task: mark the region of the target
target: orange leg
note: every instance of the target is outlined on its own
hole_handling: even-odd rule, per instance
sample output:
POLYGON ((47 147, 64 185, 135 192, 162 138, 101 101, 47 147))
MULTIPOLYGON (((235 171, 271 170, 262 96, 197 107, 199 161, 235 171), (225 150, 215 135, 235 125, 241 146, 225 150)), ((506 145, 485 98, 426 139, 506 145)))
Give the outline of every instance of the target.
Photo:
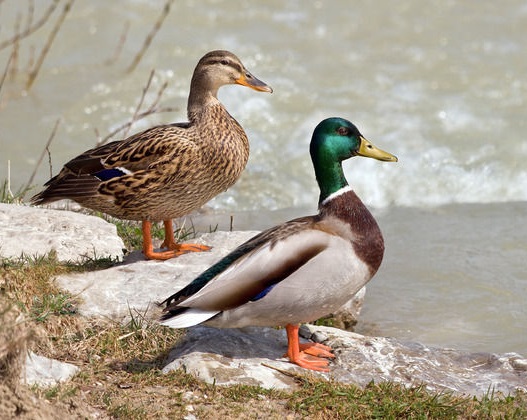
POLYGON ((304 368, 314 370, 316 371, 329 372, 328 366, 329 362, 321 357, 330 358, 334 357, 330 347, 315 343, 300 344, 298 335, 299 325, 286 324, 286 329, 288 340, 288 350, 287 355, 291 362, 296 364, 304 368))
POLYGON ((187 243, 183 244, 177 244, 175 240, 174 235, 173 225, 171 220, 164 220, 165 234, 165 238, 161 246, 163 248, 167 248, 176 251, 179 255, 190 252, 200 252, 208 251, 212 248, 206 245, 196 244, 191 244, 187 243))
POLYGON ((164 260, 170 259, 189 252, 201 252, 210 250, 211 248, 205 245, 191 244, 177 244, 175 241, 173 228, 171 220, 164 220, 165 232, 165 239, 162 244, 162 248, 168 248, 169 251, 154 252, 151 234, 151 222, 146 220, 142 222, 143 246, 143 253, 147 259, 164 260))

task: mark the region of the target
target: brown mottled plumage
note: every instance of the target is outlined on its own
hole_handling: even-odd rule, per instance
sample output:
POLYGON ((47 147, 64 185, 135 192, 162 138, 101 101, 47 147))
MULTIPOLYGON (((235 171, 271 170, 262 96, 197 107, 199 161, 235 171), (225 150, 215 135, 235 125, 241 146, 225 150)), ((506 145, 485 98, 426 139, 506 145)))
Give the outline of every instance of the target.
POLYGON ((32 204, 38 205, 62 199, 71 199, 86 207, 103 212, 122 219, 143 221, 143 250, 147 258, 167 259, 189 251, 209 249, 202 246, 185 246, 176 244, 173 237, 171 219, 182 216, 200 207, 216 195, 226 190, 236 182, 246 165, 249 154, 249 142, 243 129, 217 99, 217 90, 225 84, 240 84, 258 91, 272 92, 271 88, 253 76, 233 53, 222 50, 209 52, 198 62, 192 78, 187 110, 189 122, 156 126, 121 141, 116 141, 87 151, 65 164, 62 170, 45 184, 47 188, 32 198, 32 204), (165 241, 163 245, 172 251, 153 253, 150 232, 151 221, 165 221, 165 241))
POLYGON ((185 287, 166 299, 161 305, 166 305, 160 323, 175 328, 183 328, 202 323, 215 327, 232 328, 285 325, 288 339, 288 357, 292 362, 309 369, 327 371, 328 361, 324 359, 334 357, 329 347, 312 343, 300 344, 298 336, 299 323, 315 320, 339 309, 371 279, 380 266, 384 251, 384 241, 378 225, 373 216, 349 186, 342 170, 342 161, 357 155, 392 162, 398 161, 396 157, 377 148, 365 139, 351 122, 340 118, 330 118, 321 122, 315 129, 310 146, 311 156, 320 190, 319 213, 287 222, 263 232, 241 245, 204 272, 185 287))

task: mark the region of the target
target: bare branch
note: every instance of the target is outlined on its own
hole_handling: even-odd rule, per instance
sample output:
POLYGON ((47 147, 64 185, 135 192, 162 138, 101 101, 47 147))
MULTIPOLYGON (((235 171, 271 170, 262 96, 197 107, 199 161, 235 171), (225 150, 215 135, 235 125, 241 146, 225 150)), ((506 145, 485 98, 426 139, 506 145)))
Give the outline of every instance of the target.
POLYGON ((34 15, 35 9, 35 5, 34 0, 28 0, 28 12, 26 18, 26 28, 24 32, 26 32, 30 29, 33 22, 34 15))
POLYGON ((71 9, 74 0, 69 0, 65 5, 63 10, 58 20, 50 34, 47 41, 38 58, 35 66, 33 70, 29 73, 29 77, 26 85, 26 89, 29 90, 34 82, 46 56, 50 49, 53 42, 67 15, 71 9))
MULTIPOLYGON (((164 93, 168 85, 167 81, 160 87, 155 98, 148 108, 144 111, 140 111, 144 103, 147 93, 151 86, 152 81, 155 74, 155 70, 152 70, 146 84, 143 88, 141 96, 137 106, 130 120, 118 127, 103 138, 98 140, 96 144, 98 146, 104 144, 118 133, 124 130, 123 137, 125 139, 133 124, 139 120, 156 113, 167 112, 173 112, 178 110, 178 108, 171 108, 169 107, 159 108, 159 104, 164 93)), ((97 129, 96 132, 98 134, 97 129)))
MULTIPOLYGON (((1 78, 0 81, 0 99, 1 97, 1 93, 3 85, 9 71, 10 65, 13 58, 15 52, 13 50, 9 57, 5 68, 1 78)), ((1 100, 0 102, 1 104, 1 100)))
POLYGON ((51 157, 50 156, 49 147, 55 136, 58 129, 60 123, 60 119, 57 120, 51 133, 42 152, 28 181, 24 190, 28 190, 31 186, 33 182, 34 178, 43 159, 47 151, 50 170, 50 179, 52 175, 51 157))
POLYGON ((136 120, 138 114, 143 104, 146 94, 149 89, 155 73, 155 72, 154 68, 150 73, 146 86, 143 88, 141 96, 138 104, 131 119, 131 123, 123 134, 124 137, 126 137, 131 126, 136 120))
MULTIPOLYGON (((12 59, 8 74, 12 79, 16 76, 18 69, 19 56, 20 46, 20 42, 18 38, 13 42, 12 55, 12 59)), ((20 14, 17 14, 15 21, 14 28, 15 34, 20 34, 20 27, 22 18, 20 14)))
POLYGON ((27 37, 36 31, 45 24, 58 5, 59 0, 54 0, 52 4, 48 8, 40 19, 31 26, 26 27, 24 31, 19 33, 16 31, 15 35, 11 38, 4 41, 0 42, 0 50, 4 49, 15 43, 20 40, 27 37))
POLYGON ((136 55, 134 59, 126 71, 128 73, 132 72, 137 66, 144 55, 146 51, 150 45, 154 37, 157 33, 161 27, 163 22, 168 15, 170 11, 171 4, 173 3, 173 0, 167 0, 164 7, 161 15, 155 24, 153 28, 146 38, 141 49, 136 55))
POLYGON ((159 90, 156 97, 149 108, 148 108, 147 112, 153 113, 157 107, 160 101, 162 96, 168 85, 168 82, 164 82, 160 89, 159 90))
POLYGON ((118 59, 123 49, 128 33, 130 26, 130 22, 126 21, 123 28, 123 31, 120 37, 119 42, 112 57, 111 57, 105 61, 105 65, 110 65, 116 62, 118 59))
POLYGON ((179 108, 165 107, 163 108, 150 108, 146 111, 141 112, 136 115, 135 121, 129 121, 123 124, 115 129, 103 138, 96 142, 96 146, 98 146, 106 143, 113 137, 118 133, 124 130, 128 129, 136 122, 153 114, 159 113, 170 112, 174 112, 179 110, 179 108))

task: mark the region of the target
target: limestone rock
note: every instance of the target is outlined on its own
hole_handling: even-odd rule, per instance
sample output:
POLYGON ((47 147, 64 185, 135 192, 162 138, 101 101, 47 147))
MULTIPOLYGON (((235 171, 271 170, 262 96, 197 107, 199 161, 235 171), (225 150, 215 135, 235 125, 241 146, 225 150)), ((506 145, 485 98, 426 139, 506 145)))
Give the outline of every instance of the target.
POLYGON ((63 382, 69 379, 80 370, 77 366, 44 357, 31 352, 29 352, 26 359, 25 368, 21 380, 28 385, 37 385, 45 387, 49 386, 53 386, 60 382, 63 382))
POLYGON ((239 384, 260 386, 265 388, 284 389, 293 388, 297 385, 292 378, 263 365, 272 365, 279 369, 303 371, 300 367, 296 367, 283 358, 286 347, 286 340, 283 331, 270 328, 249 327, 241 329, 224 329, 220 330, 203 326, 198 326, 189 330, 183 340, 168 356, 168 364, 163 368, 164 373, 180 368, 206 382, 221 385, 230 385, 239 384))
MULTIPOLYGON (((369 337, 328 327, 306 325, 301 328, 302 334, 332 347, 337 357, 330 364, 331 373, 310 372, 310 374, 332 378, 340 382, 354 384, 364 387, 370 382, 394 381, 409 386, 424 384, 430 391, 451 391, 456 393, 482 396, 490 390, 500 391, 505 394, 514 393, 516 389, 527 391, 527 360, 516 353, 497 354, 464 352, 451 349, 430 348, 417 343, 405 343, 391 338, 369 337)), ((217 329, 200 326, 189 330, 185 338, 170 354, 163 372, 181 368, 205 381, 219 385, 252 384, 275 389, 296 387, 289 375, 279 372, 281 370, 304 374, 309 372, 285 361, 283 357, 287 344, 284 330, 277 330, 269 328, 217 329)))
POLYGON ((126 261, 122 264, 103 270, 77 274, 70 274, 59 276, 57 282, 59 286, 80 297, 82 301, 78 309, 81 314, 87 316, 102 316, 117 319, 122 321, 129 316, 131 311, 142 313, 155 306, 155 302, 160 302, 185 286, 203 271, 237 246, 257 233, 248 231, 246 232, 218 232, 210 234, 205 234, 191 242, 206 244, 213 247, 211 252, 193 253, 186 254, 176 258, 164 261, 145 260, 140 251, 134 252, 126 257, 126 261))
MULTIPOLYGON (((66 274, 56 278, 59 286, 80 297, 82 302, 78 309, 81 314, 87 316, 104 316, 122 321, 130 315, 130 311, 142 313, 154 307, 155 303, 163 300, 185 286, 201 273, 239 245, 258 233, 250 230, 241 232, 219 232, 204 234, 191 242, 206 244, 213 247, 210 252, 185 254, 177 258, 165 261, 146 261, 139 250, 126 257, 125 262, 109 269, 77 274, 66 274), (149 293, 144 293, 146 287, 149 293)), ((365 290, 364 288, 335 314, 337 325, 347 329, 355 324, 364 298, 365 290)))
MULTIPOLYGON (((88 316, 106 316, 123 320, 132 311, 142 312, 152 307, 152 303, 162 300, 183 287, 211 265, 239 245, 259 232, 252 231, 242 232, 218 232, 204 235, 192 242, 204 243, 213 247, 212 252, 187 254, 168 261, 146 261, 140 251, 136 251, 127 256, 124 263, 106 270, 60 276, 57 281, 60 286, 74 294, 79 294, 83 302, 79 309, 82 314, 88 316), (143 292, 148 286, 148 293, 143 292)), ((117 235, 115 226, 100 218, 64 210, 54 210, 14 205, 0 204, 0 257, 17 257, 21 255, 44 255, 55 249, 59 261, 73 261, 80 262, 86 258, 107 257, 122 259, 124 245, 117 235)), ((363 299, 363 290, 339 314, 337 319, 346 319, 340 325, 345 326, 354 324, 363 299)))
POLYGON ((507 394, 519 389, 527 392, 527 371, 520 366, 527 360, 516 353, 497 354, 480 352, 476 353, 444 348, 429 347, 413 342, 404 342, 392 338, 364 336, 331 328, 306 325, 303 329, 303 336, 322 341, 335 349, 336 359, 335 367, 332 371, 332 376, 339 381, 355 383, 364 386, 373 379, 377 382, 389 380, 407 385, 425 384, 429 390, 444 390, 480 396, 493 389, 507 394))
MULTIPOLYGON (((259 385, 263 387, 292 389, 297 385, 285 371, 321 375, 342 382, 365 386, 371 381, 395 381, 407 386, 423 384, 432 391, 446 390, 464 394, 483 395, 490 390, 500 391, 507 394, 519 389, 527 391, 527 359, 515 353, 494 354, 490 353, 475 353, 429 347, 420 344, 381 337, 368 337, 332 328, 307 325, 301 330, 305 337, 330 345, 335 351, 336 359, 331 362, 329 374, 310 372, 293 365, 283 358, 287 343, 284 330, 269 328, 248 328, 241 330, 221 330, 199 326, 189 330, 185 338, 171 353, 164 371, 181 368, 208 382, 223 385, 239 383, 259 385)), ((184 286, 204 270, 238 245, 253 236, 256 232, 219 232, 205 235, 194 241, 214 246, 211 252, 187 254, 175 259, 162 262, 145 260, 139 251, 126 257, 125 262, 109 269, 86 273, 64 275, 57 279, 58 285, 81 297, 80 314, 87 316, 103 316, 123 320, 135 311, 146 312, 153 302, 161 301, 184 286)), ((69 212, 0 204, 0 252, 1 256, 42 255, 54 248, 60 260, 78 260, 84 257, 120 256, 123 248, 122 241, 115 235, 115 227, 97 218, 69 212)), ((48 385, 64 380, 76 372, 77 368, 31 355, 25 374, 26 382, 48 385), (45 373, 40 379, 32 376, 33 372, 45 373), (61 373, 66 366, 65 375, 49 373, 58 369, 61 373)), ((353 308, 360 308, 361 296, 358 302, 355 298, 348 304, 353 308)))
POLYGON ((51 210, 47 209, 0 203, 0 256, 8 258, 17 258, 23 254, 29 256, 45 255, 54 250, 59 261, 65 261, 79 262, 88 258, 103 257, 122 259, 124 244, 117 234, 115 225, 108 223, 101 218, 68 211, 51 210))

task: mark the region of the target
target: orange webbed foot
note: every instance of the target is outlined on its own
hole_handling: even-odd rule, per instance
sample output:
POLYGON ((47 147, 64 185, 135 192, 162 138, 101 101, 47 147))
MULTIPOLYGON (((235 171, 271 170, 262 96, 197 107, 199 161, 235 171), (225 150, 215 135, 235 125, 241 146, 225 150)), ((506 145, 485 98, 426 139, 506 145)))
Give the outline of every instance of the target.
POLYGON ((186 253, 193 252, 203 252, 208 251, 212 248, 206 245, 196 244, 179 244, 175 241, 173 227, 171 220, 164 220, 165 234, 165 238, 160 248, 166 248, 177 253, 173 256, 178 256, 186 253))
POLYGON ((288 340, 288 349, 287 356, 291 362, 307 369, 324 372, 329 372, 329 361, 325 359, 335 357, 331 351, 330 347, 317 343, 299 343, 298 331, 299 327, 298 325, 287 324, 286 329, 288 340))
POLYGON ((328 360, 306 354, 302 352, 298 352, 300 353, 294 358, 289 357, 290 361, 295 364, 301 367, 312 370, 317 371, 324 372, 328 372, 330 371, 328 367, 329 363, 328 360))
POLYGON ((299 343, 299 347, 300 351, 306 354, 318 357, 331 358, 335 358, 335 355, 330 351, 332 351, 331 347, 318 343, 299 343))
POLYGON ((166 248, 174 252, 177 256, 188 253, 193 252, 204 252, 208 251, 213 248, 209 246, 200 244, 195 244, 185 243, 179 244, 171 241, 167 242, 166 240, 162 243, 161 248, 166 248))
POLYGON ((151 235, 151 221, 142 221, 143 245, 143 253, 147 259, 158 260, 166 260, 191 252, 203 252, 212 249, 209 246, 197 244, 179 244, 175 241, 173 229, 171 220, 164 221, 165 229, 165 239, 160 247, 169 249, 166 251, 154 252, 151 235))
POLYGON ((162 251, 156 252, 152 250, 154 249, 147 250, 143 249, 143 255, 144 253, 146 259, 151 260, 167 260, 178 256, 182 254, 174 251, 162 251))

